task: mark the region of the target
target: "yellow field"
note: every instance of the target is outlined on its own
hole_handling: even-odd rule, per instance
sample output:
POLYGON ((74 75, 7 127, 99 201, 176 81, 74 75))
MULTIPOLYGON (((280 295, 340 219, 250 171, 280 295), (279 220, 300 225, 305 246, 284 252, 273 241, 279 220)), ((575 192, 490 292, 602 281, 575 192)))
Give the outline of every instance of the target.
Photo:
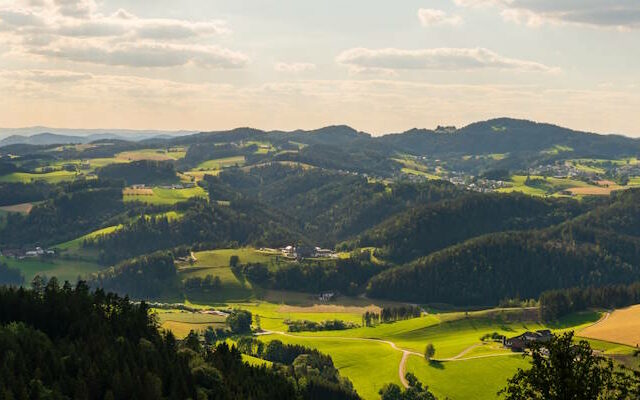
POLYGON ((611 342, 624 344, 635 347, 640 344, 640 305, 636 305, 627 308, 614 311, 609 317, 581 331, 579 335, 583 337, 611 342))
POLYGON ((149 188, 136 188, 138 189, 130 188, 127 188, 123 189, 123 194, 124 196, 143 195, 150 196, 154 195, 153 189, 149 188))

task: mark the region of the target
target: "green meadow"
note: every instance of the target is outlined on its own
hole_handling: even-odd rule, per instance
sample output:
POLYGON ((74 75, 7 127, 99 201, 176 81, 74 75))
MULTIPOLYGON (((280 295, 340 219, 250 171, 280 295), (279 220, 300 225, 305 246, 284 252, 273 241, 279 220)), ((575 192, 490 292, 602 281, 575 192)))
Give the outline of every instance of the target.
POLYGON ((0 183, 27 183, 35 181, 44 181, 48 183, 57 183, 65 181, 71 181, 77 178, 76 172, 62 171, 52 171, 54 172, 42 173, 38 173, 16 172, 1 176, 0 177, 0 183))
POLYGON ((448 398, 453 400, 464 399, 488 400, 497 398, 497 392, 506 385, 507 379, 514 375, 519 368, 528 369, 529 361, 520 354, 507 353, 507 355, 450 362, 427 362, 424 358, 416 356, 410 356, 407 362, 407 371, 411 372, 439 398, 448 398))
POLYGON ((67 280, 74 283, 78 277, 83 277, 91 273, 99 271, 103 267, 95 263, 85 261, 54 258, 50 260, 37 258, 28 258, 20 260, 4 257, 0 257, 0 261, 7 263, 10 267, 19 269, 23 273, 25 280, 25 284, 29 284, 36 275, 45 275, 48 277, 57 277, 60 282, 67 280))
POLYGON ((196 170, 219 170, 224 168, 236 166, 240 166, 244 165, 245 161, 244 156, 233 156, 235 157, 230 157, 211 160, 206 161, 202 163, 197 166, 196 170))
POLYGON ((125 202, 140 202, 155 205, 172 205, 196 197, 208 198, 208 193, 202 188, 198 186, 192 188, 178 189, 169 189, 157 187, 153 187, 153 195, 124 195, 123 198, 125 202))

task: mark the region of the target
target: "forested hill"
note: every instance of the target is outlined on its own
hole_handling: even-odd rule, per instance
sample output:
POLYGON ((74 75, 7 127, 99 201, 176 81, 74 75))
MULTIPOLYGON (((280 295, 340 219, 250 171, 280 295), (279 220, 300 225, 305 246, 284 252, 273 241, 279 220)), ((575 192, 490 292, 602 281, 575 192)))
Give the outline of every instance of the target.
POLYGON ((420 204, 388 219, 381 224, 363 234, 355 242, 354 247, 379 247, 383 256, 398 263, 407 262, 471 238, 493 232, 542 228, 558 224, 577 216, 590 208, 587 203, 564 199, 544 199, 518 194, 509 195, 501 194, 479 194, 475 193, 449 200, 428 204, 420 204))
POLYGON ((457 130, 444 132, 416 129, 402 133, 383 136, 377 139, 391 148, 412 154, 438 154, 519 153, 538 153, 552 149, 556 146, 562 146, 574 156, 589 157, 616 157, 636 155, 640 150, 640 141, 622 136, 596 134, 571 130, 554 125, 507 118, 501 118, 472 124, 457 130))
POLYGON ((217 177, 209 176, 205 178, 209 188, 210 198, 220 200, 229 200, 238 193, 246 198, 257 199, 269 208, 286 217, 287 223, 292 230, 302 232, 303 236, 327 246, 332 246, 378 224, 391 216, 417 204, 426 204, 463 195, 464 191, 447 182, 441 181, 427 182, 418 184, 396 183, 388 185, 368 181, 366 177, 350 174, 340 173, 318 169, 293 168, 277 165, 255 168, 247 172, 230 170, 222 173, 217 177))
POLYGON ((383 272, 371 280, 367 293, 372 296, 426 303, 433 302, 460 304, 495 304, 504 298, 536 298, 547 289, 629 282, 640 279, 640 237, 634 222, 639 218, 640 191, 634 190, 618 196, 612 204, 606 205, 559 225, 540 230, 489 234, 440 251, 402 267, 383 272))
POLYGON ((274 370, 251 367, 242 362, 239 351, 222 343, 213 351, 204 351, 198 343, 178 343, 171 333, 160 334, 145 303, 137 305, 117 296, 99 291, 91 293, 86 285, 80 281, 74 288, 67 283, 61 287, 53 279, 46 284, 34 285, 34 290, 0 288, 0 398, 5 399, 177 399, 300 399, 296 390, 286 377, 274 370))

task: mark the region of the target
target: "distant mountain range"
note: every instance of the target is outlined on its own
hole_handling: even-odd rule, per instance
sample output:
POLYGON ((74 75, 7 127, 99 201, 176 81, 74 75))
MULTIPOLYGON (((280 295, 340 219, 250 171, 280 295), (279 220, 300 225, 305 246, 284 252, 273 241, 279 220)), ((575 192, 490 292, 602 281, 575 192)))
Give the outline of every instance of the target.
POLYGON ((176 145, 257 139, 261 137, 267 139, 298 142, 310 145, 324 145, 375 150, 383 153, 400 152, 417 155, 435 155, 509 153, 513 157, 525 158, 532 155, 570 153, 574 156, 607 157, 640 156, 640 140, 620 135, 606 135, 577 131, 550 124, 507 118, 499 118, 475 123, 459 129, 453 127, 441 128, 435 130, 417 129, 375 137, 344 125, 330 126, 315 130, 277 131, 266 131, 250 128, 238 128, 227 131, 208 132, 170 131, 92 130, 50 130, 34 134, 40 129, 49 129, 37 127, 18 130, 0 130, 0 138, 2 133, 13 132, 12 136, 0 140, 0 147, 18 144, 44 145, 88 143, 99 140, 149 141, 155 143, 165 140, 168 145, 176 145))
POLYGON ((194 134, 194 131, 178 131, 144 130, 108 129, 72 129, 41 127, 37 126, 38 127, 16 128, 0 128, 0 147, 17 144, 43 145, 64 144, 76 144, 87 143, 99 140, 116 140, 139 141, 149 139, 168 139, 177 136, 194 134))

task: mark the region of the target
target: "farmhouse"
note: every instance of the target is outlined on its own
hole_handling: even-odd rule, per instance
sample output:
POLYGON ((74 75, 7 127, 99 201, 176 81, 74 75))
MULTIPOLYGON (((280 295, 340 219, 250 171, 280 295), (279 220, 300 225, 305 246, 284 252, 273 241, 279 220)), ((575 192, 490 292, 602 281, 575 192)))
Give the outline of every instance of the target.
POLYGON ((318 297, 318 300, 323 302, 327 302, 333 300, 335 297, 335 293, 333 292, 323 292, 325 293, 321 293, 318 297))
POLYGON ((551 338, 551 330, 540 330, 533 332, 526 332, 518 336, 511 338, 503 338, 503 345, 513 351, 523 351, 529 347, 534 343, 544 343, 548 342, 551 338))
POLYGON ((313 258, 332 257, 336 257, 336 253, 332 250, 328 249, 324 249, 319 247, 299 246, 297 247, 290 245, 280 249, 284 256, 292 258, 302 259, 305 258, 313 258))

